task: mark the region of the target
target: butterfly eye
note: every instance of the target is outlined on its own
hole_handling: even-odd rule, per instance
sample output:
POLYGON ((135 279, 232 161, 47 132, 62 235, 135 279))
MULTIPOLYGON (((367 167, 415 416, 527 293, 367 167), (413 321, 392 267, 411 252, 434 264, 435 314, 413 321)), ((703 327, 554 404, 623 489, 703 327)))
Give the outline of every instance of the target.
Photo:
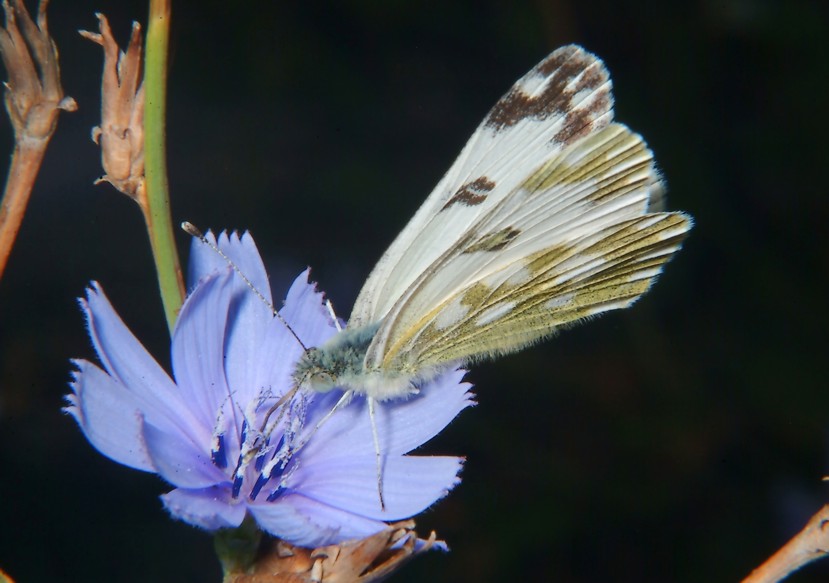
POLYGON ((324 393, 333 389, 338 385, 334 377, 330 372, 321 369, 312 372, 309 376, 306 382, 306 386, 315 392, 324 393))

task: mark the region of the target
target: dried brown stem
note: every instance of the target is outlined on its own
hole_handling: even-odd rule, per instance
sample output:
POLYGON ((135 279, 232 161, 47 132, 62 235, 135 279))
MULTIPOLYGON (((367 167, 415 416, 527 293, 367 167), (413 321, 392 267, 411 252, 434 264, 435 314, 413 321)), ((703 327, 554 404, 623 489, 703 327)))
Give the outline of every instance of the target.
POLYGON ((0 277, 1 277, 22 222, 32 189, 46 151, 46 147, 17 144, 13 154, 2 203, 0 207, 0 277))
POLYGON ((226 575, 225 583, 368 583, 380 581, 409 561, 413 557, 431 548, 435 541, 434 532, 420 548, 416 549, 417 535, 414 530, 414 522, 410 520, 392 524, 385 530, 366 538, 311 550, 291 545, 282 541, 270 541, 269 546, 256 562, 251 573, 226 575))
POLYGON ((0 54, 8 74, 8 80, 5 84, 5 104, 15 132, 15 148, 0 209, 0 278, 3 272, 21 224, 33 186, 49 141, 55 130, 59 110, 76 111, 77 105, 71 97, 64 96, 60 81, 57 48, 48 33, 46 14, 47 0, 41 0, 35 24, 21 0, 4 1, 2 5, 6 19, 6 27, 0 31, 0 54))
POLYGON ((773 583, 784 579, 797 570, 809 563, 825 557, 829 554, 829 505, 826 505, 812 517, 804 528, 766 561, 751 573, 742 583, 773 583))

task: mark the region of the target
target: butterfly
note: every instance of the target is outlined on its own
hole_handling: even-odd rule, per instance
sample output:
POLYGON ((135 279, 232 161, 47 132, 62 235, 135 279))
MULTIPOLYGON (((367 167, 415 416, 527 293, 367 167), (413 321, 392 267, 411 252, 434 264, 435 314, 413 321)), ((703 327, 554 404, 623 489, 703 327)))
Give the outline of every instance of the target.
POLYGON ((687 214, 661 211, 664 187, 644 139, 614 119, 610 76, 601 60, 578 46, 570 45, 557 49, 516 82, 488 113, 445 176, 377 263, 358 296, 346 328, 323 345, 306 351, 293 373, 296 385, 323 392, 337 387, 373 402, 405 397, 450 364, 464 364, 517 351, 587 317, 629 306, 649 289, 666 261, 678 250, 693 222, 687 214))
MULTIPOLYGON (((346 328, 318 347, 306 348, 293 371, 294 391, 280 398, 267 417, 300 390, 323 392, 341 388, 344 393, 333 409, 311 430, 311 436, 332 414, 359 394, 367 399, 377 459, 379 502, 383 509, 382 459, 374 416, 376 403, 410 396, 445 369, 518 351, 586 318, 628 306, 648 291, 666 262, 677 252, 693 223, 687 213, 663 211, 664 186, 645 140, 622 124, 613 122, 613 100, 608 70, 598 57, 573 44, 557 49, 516 82, 488 113, 444 177, 377 263, 358 296, 346 328)), ((239 474, 258 449, 254 442, 237 469, 239 474)))
MULTIPOLYGON (((337 387, 345 391, 340 404, 359 394, 366 397, 373 420, 375 402, 407 397, 448 366, 494 358, 521 349, 589 317, 630 306, 650 288, 666 262, 676 253, 693 223, 685 213, 662 211, 664 186, 644 139, 613 119, 613 99, 608 71, 600 58, 573 44, 557 49, 516 82, 488 113, 444 177, 377 263, 358 296, 346 328, 320 347, 307 349, 292 374, 296 386, 324 393, 337 387)), ((380 484, 380 453, 374 429, 380 484)))

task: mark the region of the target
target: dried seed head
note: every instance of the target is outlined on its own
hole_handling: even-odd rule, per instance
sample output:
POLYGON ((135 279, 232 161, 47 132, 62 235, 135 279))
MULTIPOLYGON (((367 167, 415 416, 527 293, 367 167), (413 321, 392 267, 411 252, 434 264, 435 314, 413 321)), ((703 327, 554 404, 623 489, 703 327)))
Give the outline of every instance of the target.
POLYGON ((47 0, 40 1, 36 24, 32 19, 21 0, 3 1, 2 5, 6 19, 6 27, 0 30, 0 54, 8 74, 8 80, 5 84, 5 103, 14 127, 16 142, 20 144, 47 142, 55 131, 59 110, 76 111, 77 105, 73 98, 64 95, 60 80, 57 47, 48 33, 46 15, 47 0))
POLYGON ((137 22, 133 23, 131 38, 126 52, 120 51, 105 15, 97 13, 100 33, 80 31, 82 36, 102 46, 104 50, 104 60, 102 84, 102 124, 93 128, 92 135, 93 141, 102 147, 102 163, 105 173, 96 183, 108 182, 120 191, 136 200, 140 205, 145 206, 143 125, 144 121, 144 93, 142 79, 142 46, 141 27, 137 22))
POLYGON ((437 542, 434 531, 427 540, 418 542, 414 521, 408 520, 388 525, 387 529, 366 538, 318 548, 313 550, 294 546, 279 540, 269 542, 250 572, 225 578, 233 583, 368 583, 382 580, 402 566, 415 556, 431 548, 437 542))

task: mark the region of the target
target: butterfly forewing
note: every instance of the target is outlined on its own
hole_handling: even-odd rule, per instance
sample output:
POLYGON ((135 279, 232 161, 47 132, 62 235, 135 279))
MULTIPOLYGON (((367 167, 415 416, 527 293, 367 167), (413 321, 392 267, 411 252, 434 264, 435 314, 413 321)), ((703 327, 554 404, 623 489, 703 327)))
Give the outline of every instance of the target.
POLYGON ((565 46, 554 52, 522 78, 500 99, 477 129, 456 161, 420 209, 379 261, 359 294, 349 322, 350 326, 369 325, 391 316, 420 279, 434 277, 434 266, 448 255, 457 254, 459 245, 481 219, 513 193, 542 165, 582 138, 606 126, 612 119, 612 97, 609 76, 601 60, 577 46, 565 46))
MULTIPOLYGON (((367 367, 413 371, 445 361, 486 356, 513 351, 552 332, 560 326, 592 314, 626 306, 646 291, 659 269, 650 271, 644 256, 653 244, 665 248, 659 263, 666 261, 678 243, 666 235, 666 242, 649 240, 650 223, 640 221, 625 230, 626 221, 657 215, 646 215, 655 172, 651 154, 640 137, 621 124, 612 124, 570 145, 529 175, 456 238, 456 243, 415 281, 382 322, 366 358, 367 367), (636 230, 629 257, 622 261, 613 254, 630 228, 636 230), (647 273, 647 282, 639 281, 647 273)), ((680 229, 683 233, 689 227, 683 216, 680 229)))

